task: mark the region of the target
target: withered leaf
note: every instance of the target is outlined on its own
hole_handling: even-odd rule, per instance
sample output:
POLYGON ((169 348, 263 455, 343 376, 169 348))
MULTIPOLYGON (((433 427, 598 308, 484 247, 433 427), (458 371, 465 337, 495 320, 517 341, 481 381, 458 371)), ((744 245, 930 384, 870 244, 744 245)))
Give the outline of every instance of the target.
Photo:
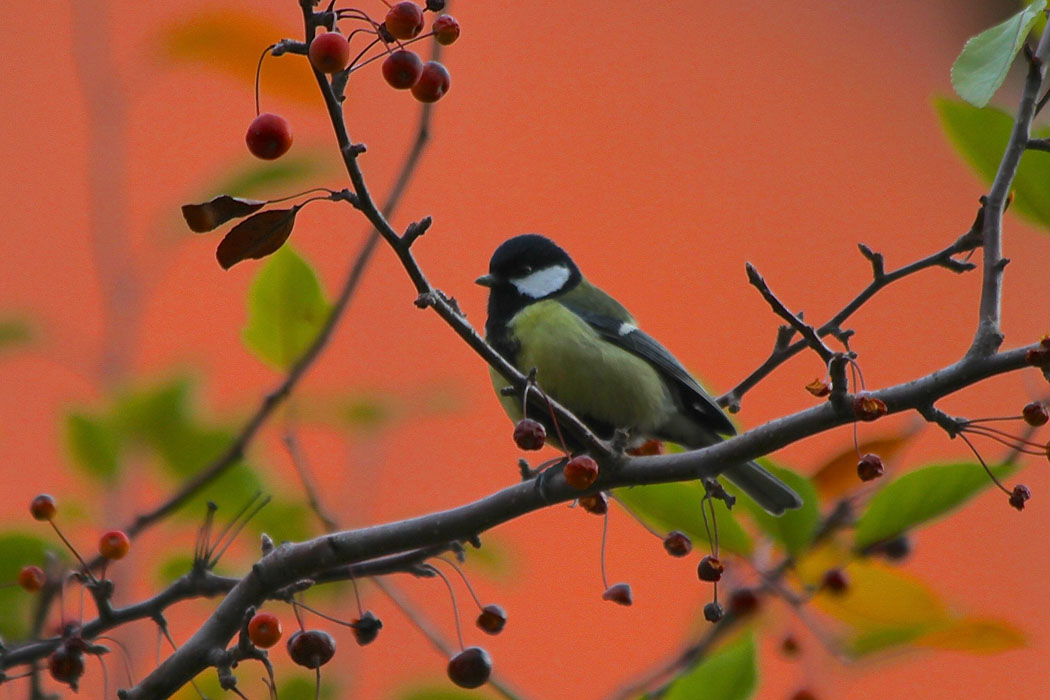
POLYGON ((225 270, 237 263, 250 258, 257 259, 265 257, 277 251, 287 240, 293 229, 296 215, 301 205, 289 209, 265 211, 254 215, 237 225, 229 231, 219 245, 216 253, 218 261, 225 270))
POLYGON ((204 233, 212 230, 232 219, 246 216, 260 209, 266 203, 261 201, 238 198, 227 195, 220 195, 205 203, 182 205, 182 213, 190 229, 197 233, 204 233))

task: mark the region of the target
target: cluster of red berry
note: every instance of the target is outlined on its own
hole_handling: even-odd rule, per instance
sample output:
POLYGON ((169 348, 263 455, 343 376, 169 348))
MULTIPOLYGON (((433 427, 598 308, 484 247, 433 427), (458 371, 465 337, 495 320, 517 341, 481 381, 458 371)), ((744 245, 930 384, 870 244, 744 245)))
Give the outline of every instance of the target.
MULTIPOLYGON (((439 15, 431 23, 431 32, 424 34, 425 11, 442 12, 446 0, 427 0, 425 8, 408 0, 390 6, 383 22, 377 22, 365 12, 357 8, 333 10, 331 29, 315 36, 306 49, 311 66, 318 72, 330 75, 352 72, 385 56, 380 70, 385 80, 394 89, 407 90, 420 102, 432 103, 441 99, 450 89, 450 74, 444 65, 437 61, 424 61, 406 45, 430 36, 445 47, 455 42, 460 37, 460 24, 451 15, 439 15), (350 42, 359 34, 374 37, 352 62, 350 42), (339 20, 363 22, 367 27, 354 29, 349 35, 341 34, 338 25, 339 20), (368 51, 377 44, 381 49, 379 54, 366 58, 368 51)), ((289 122, 282 116, 271 113, 261 113, 253 120, 246 134, 246 142, 250 153, 262 159, 272 160, 284 155, 292 145, 293 135, 289 122)))

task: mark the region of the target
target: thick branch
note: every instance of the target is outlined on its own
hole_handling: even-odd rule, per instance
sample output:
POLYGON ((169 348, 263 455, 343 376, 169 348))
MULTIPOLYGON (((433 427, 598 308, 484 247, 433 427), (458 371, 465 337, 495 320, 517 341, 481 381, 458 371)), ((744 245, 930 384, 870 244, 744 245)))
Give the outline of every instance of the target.
POLYGON ((1002 277, 1007 260, 1002 256, 1002 218, 1013 181, 1022 157, 1030 139, 1032 121, 1035 114, 1039 90, 1044 78, 1046 61, 1050 55, 1050 24, 1044 30, 1034 54, 1029 60, 1029 68, 1011 135, 985 202, 982 233, 983 245, 983 277, 978 326, 969 353, 977 355, 987 355, 996 352, 1003 340, 1000 324, 1002 277))

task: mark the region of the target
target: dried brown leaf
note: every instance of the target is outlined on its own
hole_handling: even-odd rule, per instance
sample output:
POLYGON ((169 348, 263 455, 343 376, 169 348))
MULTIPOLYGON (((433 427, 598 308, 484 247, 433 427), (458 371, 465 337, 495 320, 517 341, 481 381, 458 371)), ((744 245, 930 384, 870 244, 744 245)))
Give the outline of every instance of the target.
POLYGON ((190 229, 197 233, 204 233, 212 230, 232 219, 247 216, 264 206, 265 202, 261 201, 238 198, 227 195, 219 195, 206 203, 182 205, 182 213, 190 229))
POLYGON ((286 242, 293 229, 296 215, 301 206, 298 205, 290 209, 264 211, 252 216, 231 229, 220 243, 216 255, 220 264, 225 270, 237 263, 247 259, 258 259, 272 254, 286 242))

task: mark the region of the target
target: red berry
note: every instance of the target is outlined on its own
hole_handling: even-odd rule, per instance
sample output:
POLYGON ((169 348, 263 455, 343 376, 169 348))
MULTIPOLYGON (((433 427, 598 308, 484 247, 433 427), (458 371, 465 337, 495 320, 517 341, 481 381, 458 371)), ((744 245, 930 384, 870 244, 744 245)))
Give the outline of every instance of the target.
POLYGON ((633 456, 647 456, 665 454, 663 442, 658 440, 647 440, 637 447, 628 449, 627 453, 633 456))
POLYGON ((39 521, 50 521, 55 517, 57 510, 57 506, 54 498, 48 494, 40 494, 33 499, 30 506, 30 511, 33 518, 39 521))
POLYGON ((800 689, 791 696, 790 700, 817 700, 817 696, 809 690, 805 689, 800 689))
POLYGON ((708 555, 703 557, 698 566, 697 573, 699 579, 703 581, 712 582, 716 582, 720 580, 724 571, 724 564, 716 557, 708 555))
POLYGON ((578 490, 583 490, 589 488, 596 481, 598 474, 598 465, 591 457, 584 455, 580 455, 573 458, 565 465, 563 473, 566 480, 570 486, 578 490))
POLYGON ((605 515, 608 511, 608 496, 603 492, 599 492, 595 494, 581 497, 578 501, 579 504, 586 512, 597 515, 605 515))
POLYGON ((419 101, 425 103, 432 103, 438 101, 448 92, 450 85, 450 76, 448 71, 441 63, 434 61, 428 61, 423 67, 419 80, 411 88, 412 95, 419 101))
POLYGON ((275 645, 280 639, 282 635, 282 628, 279 619, 271 613, 259 612, 253 616, 249 622, 248 628, 249 638, 254 645, 260 648, 269 648, 275 645))
POLYGON ((67 684, 76 692, 79 678, 83 675, 85 668, 84 657, 82 653, 65 645, 61 645, 52 652, 48 659, 48 669, 51 676, 58 681, 67 684))
POLYGON ((128 552, 130 548, 130 540, 125 532, 118 530, 112 530, 103 534, 99 541, 98 550, 100 555, 109 560, 118 560, 123 558, 128 552))
POLYGON ((857 419, 868 422, 873 421, 885 415, 888 409, 885 403, 880 399, 866 393, 860 393, 855 396, 853 400, 853 411, 857 419))
POLYGON ((724 610, 720 604, 716 601, 707 603, 704 607, 703 612, 705 620, 715 623, 721 620, 724 616, 724 610))
POLYGON ((1009 502, 1011 506, 1020 511, 1024 509, 1026 503, 1031 497, 1031 490, 1025 485, 1020 484, 1015 485, 1009 497, 1009 502))
POLYGON ((446 46, 454 43, 460 37, 460 26, 457 20, 453 17, 449 15, 443 15, 433 20, 432 29, 435 38, 438 43, 446 46))
POLYGON ((39 567, 32 565, 27 565, 22 568, 18 575, 18 583, 20 587, 29 592, 35 592, 40 590, 46 582, 46 576, 44 571, 39 567))
POLYGON ((476 621, 476 625, 485 632, 491 635, 497 635, 504 629, 506 622, 506 614, 504 610, 501 606, 494 604, 489 604, 483 608, 476 621))
POLYGON ((424 66, 418 55, 411 51, 402 49, 390 53, 384 61, 381 68, 383 76, 388 84, 396 89, 409 89, 419 81, 424 66))
POLYGON ((447 667, 447 674, 452 682, 461 687, 471 689, 479 687, 489 679, 492 671, 492 662, 488 652, 479 647, 468 647, 451 658, 447 667))
POLYGON ((618 583, 611 586, 603 592, 602 599, 608 601, 614 602, 620 605, 629 606, 633 604, 633 595, 630 585, 626 583, 618 583))
POLYGON ((540 423, 534 420, 526 418, 518 422, 515 426, 513 437, 514 441, 519 448, 525 450, 539 450, 545 445, 546 433, 544 426, 540 423))
POLYGON ((349 43, 343 35, 337 32, 328 32, 317 35, 311 42, 309 48, 309 58, 312 65, 317 71, 325 73, 336 73, 345 69, 349 62, 350 54, 349 43))
POLYGON ((1025 422, 1029 425, 1034 427, 1038 427, 1043 425, 1050 421, 1050 414, 1045 405, 1039 402, 1032 402, 1023 407, 1022 415, 1025 422))
POLYGON ((841 569, 835 568, 825 572, 822 581, 822 588, 833 594, 843 594, 848 588, 848 578, 845 572, 841 569))
POLYGON ((297 664, 314 670, 327 663, 334 656, 336 645, 334 639, 327 633, 321 630, 301 630, 294 633, 287 642, 287 648, 290 658, 297 664))
POLYGON ((1041 347, 1047 350, 1050 350, 1050 333, 1042 337, 1040 341, 1041 347))
POLYGON ((858 475, 861 480, 866 482, 874 480, 882 476, 884 472, 884 466, 881 459, 878 455, 871 453, 867 453, 859 460, 857 468, 858 475))
POLYGON ((819 378, 816 378, 805 386, 806 390, 812 395, 816 397, 827 397, 831 392, 831 385, 819 378))
POLYGON ((377 638, 379 631, 383 626, 381 621, 370 611, 365 611, 359 619, 353 621, 352 627, 356 642, 361 646, 369 644, 377 638))
POLYGON ((384 23, 389 34, 397 39, 405 40, 414 38, 422 31, 424 24, 423 11, 416 3, 408 1, 399 2, 389 9, 384 23))
POLYGON ((747 588, 742 588, 731 592, 729 604, 730 609, 735 615, 743 616, 754 612, 758 609, 760 602, 758 595, 751 589, 747 588))
POLYGON ((664 548, 671 556, 678 557, 683 557, 688 555, 692 549, 692 542, 688 535, 680 531, 675 530, 667 534, 663 541, 664 548))
POLYGON ((278 115, 270 113, 264 113, 259 115, 253 120, 248 129, 245 138, 248 149, 252 154, 261 159, 270 160, 278 158, 286 153, 292 145, 293 137, 290 126, 287 120, 278 115))

